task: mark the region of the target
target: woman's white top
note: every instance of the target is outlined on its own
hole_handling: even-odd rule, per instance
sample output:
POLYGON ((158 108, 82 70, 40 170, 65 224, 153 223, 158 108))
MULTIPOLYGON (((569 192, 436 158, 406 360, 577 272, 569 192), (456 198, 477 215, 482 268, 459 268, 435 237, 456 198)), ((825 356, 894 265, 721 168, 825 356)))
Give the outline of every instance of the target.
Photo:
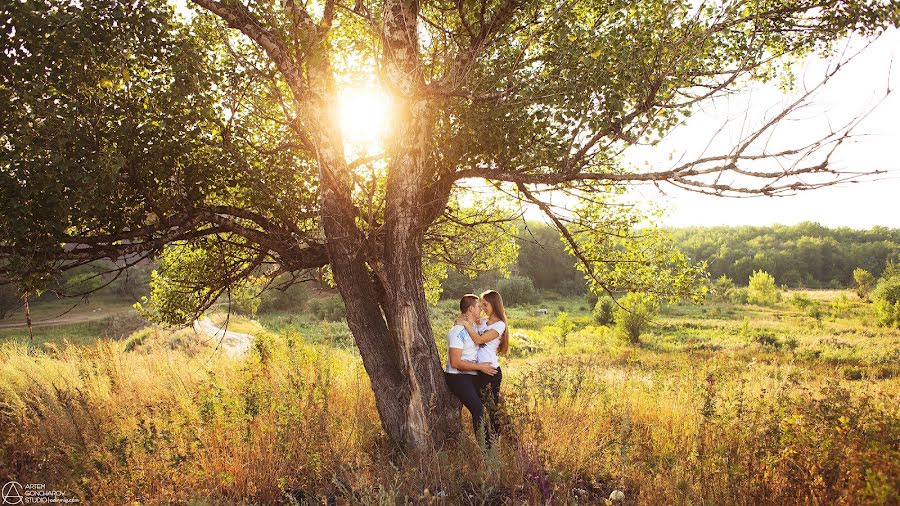
POLYGON ((485 362, 490 363, 494 368, 499 367, 499 362, 497 352, 499 346, 501 342, 502 335, 506 328, 506 324, 501 320, 489 325, 487 323, 487 318, 482 318, 476 325, 476 331, 481 335, 490 330, 494 330, 498 332, 498 337, 480 346, 477 351, 477 361, 480 363, 485 362))
MULTIPOLYGON (((461 359, 473 363, 477 361, 478 347, 471 338, 463 325, 454 325, 447 334, 448 348, 457 348, 462 350, 461 359)), ((477 375, 477 371, 461 371, 451 366, 448 354, 448 361, 446 367, 446 372, 452 374, 460 374, 477 375)))

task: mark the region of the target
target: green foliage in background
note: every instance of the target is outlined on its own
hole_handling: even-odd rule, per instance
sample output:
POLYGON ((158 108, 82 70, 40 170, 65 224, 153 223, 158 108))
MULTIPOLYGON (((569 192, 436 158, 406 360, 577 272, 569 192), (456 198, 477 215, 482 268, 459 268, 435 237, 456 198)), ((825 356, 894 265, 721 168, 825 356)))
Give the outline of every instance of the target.
POLYGON ((340 297, 336 296, 322 298, 317 298, 310 301, 308 305, 309 311, 319 320, 335 322, 343 320, 346 314, 346 309, 344 304, 340 297))
POLYGON ((856 289, 858 296, 862 299, 866 299, 875 287, 877 281, 874 275, 862 268, 856 268, 853 272, 853 277, 856 284, 856 289))
MULTIPOLYGON (((618 293, 633 291, 651 294, 658 299, 676 300, 687 298, 699 303, 705 298, 708 289, 706 267, 702 262, 695 263, 677 248, 667 231, 646 225, 652 217, 630 206, 606 206, 600 199, 582 203, 576 210, 577 217, 571 227, 574 244, 567 244, 568 251, 581 260, 577 266, 585 275, 591 289, 596 293, 618 293)), ((622 190, 610 188, 608 198, 613 199, 622 190)))
POLYGON ((735 284, 732 279, 725 275, 722 275, 717 278, 715 282, 711 287, 711 292, 713 300, 721 302, 728 300, 729 291, 735 288, 735 284))
POLYGON ((539 302, 540 298, 531 279, 522 276, 514 275, 507 279, 502 279, 498 280, 496 289, 501 295, 505 304, 511 305, 526 304, 531 304, 539 302))
POLYGON ((900 328, 900 273, 890 272, 888 277, 882 278, 878 283, 872 295, 876 317, 879 323, 884 326, 891 327, 900 328))
POLYGON ((576 259, 569 254, 560 238, 560 232, 554 228, 542 223, 531 222, 519 228, 517 240, 519 247, 519 253, 516 262, 516 272, 532 280, 535 288, 539 290, 550 290, 563 295, 580 295, 588 291, 583 274, 576 267, 576 259))
POLYGON ((4 285, 0 285, 0 320, 4 319, 8 315, 13 311, 21 306, 22 302, 17 291, 16 287, 9 284, 4 285))
POLYGON ((856 230, 844 227, 828 228, 816 223, 806 222, 794 226, 686 227, 672 230, 674 241, 685 254, 698 261, 706 261, 712 278, 716 279, 723 275, 742 283, 756 270, 763 270, 771 274, 779 285, 812 288, 836 288, 849 287, 854 284, 854 269, 868 270, 875 277, 880 276, 888 262, 900 260, 900 229, 876 227, 866 230, 856 230))
POLYGON ((249 312, 255 313, 254 306, 258 307, 258 279, 252 276, 252 268, 237 251, 240 247, 233 241, 225 241, 215 237, 208 237, 187 243, 173 244, 165 248, 158 258, 158 268, 151 272, 150 295, 135 305, 143 317, 152 322, 176 325, 188 325, 203 313, 195 308, 204 307, 224 296, 237 297, 249 312))

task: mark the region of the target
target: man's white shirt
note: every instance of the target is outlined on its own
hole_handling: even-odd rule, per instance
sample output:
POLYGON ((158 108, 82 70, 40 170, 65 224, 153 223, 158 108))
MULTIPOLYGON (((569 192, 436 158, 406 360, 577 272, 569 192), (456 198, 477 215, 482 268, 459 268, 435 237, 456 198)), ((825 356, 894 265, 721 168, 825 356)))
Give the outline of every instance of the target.
MULTIPOLYGON (((454 325, 449 331, 447 336, 448 348, 462 349, 461 360, 476 363, 479 349, 471 338, 463 325, 454 325)), ((449 355, 446 367, 446 373, 477 375, 477 371, 460 371, 450 365, 449 355)))

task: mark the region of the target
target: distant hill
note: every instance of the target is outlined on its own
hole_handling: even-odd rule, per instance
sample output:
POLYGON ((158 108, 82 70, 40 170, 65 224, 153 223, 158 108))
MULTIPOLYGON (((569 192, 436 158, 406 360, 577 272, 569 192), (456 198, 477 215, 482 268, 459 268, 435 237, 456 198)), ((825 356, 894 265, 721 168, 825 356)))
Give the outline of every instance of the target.
POLYGON ((755 270, 763 270, 773 275, 778 284, 793 287, 818 288, 838 288, 851 286, 853 282, 852 271, 859 267, 867 270, 877 277, 881 275, 888 261, 900 262, 900 229, 877 227, 867 230, 856 230, 844 227, 828 228, 812 221, 792 226, 693 227, 670 229, 680 249, 696 261, 706 261, 712 278, 727 275, 738 284, 746 285, 750 274, 755 270))

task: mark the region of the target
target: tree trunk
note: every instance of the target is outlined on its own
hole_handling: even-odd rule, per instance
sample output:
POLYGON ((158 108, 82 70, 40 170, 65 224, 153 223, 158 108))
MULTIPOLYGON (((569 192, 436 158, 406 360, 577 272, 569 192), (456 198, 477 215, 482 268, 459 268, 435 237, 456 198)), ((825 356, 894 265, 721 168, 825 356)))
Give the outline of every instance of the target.
POLYGON ((459 406, 447 388, 428 314, 422 267, 424 234, 427 224, 424 217, 424 191, 430 183, 430 175, 424 168, 424 157, 427 152, 429 123, 428 101, 414 97, 397 98, 395 142, 390 148, 391 159, 386 192, 385 235, 383 283, 387 294, 386 311, 389 315, 390 329, 400 350, 400 366, 410 386, 410 399, 407 408, 407 417, 412 443, 417 446, 439 443, 459 428, 459 406))
MULTIPOLYGON (((383 429, 396 444, 415 450, 426 450, 442 444, 445 439, 459 429, 459 403, 447 389, 429 320, 422 273, 422 244, 424 233, 422 196, 430 177, 424 173, 422 159, 428 133, 425 101, 414 99, 415 87, 408 81, 404 86, 399 130, 394 133, 399 141, 392 146, 386 200, 383 248, 375 252, 356 223, 357 211, 352 202, 350 173, 343 152, 343 142, 331 106, 337 101, 333 77, 325 47, 307 54, 310 87, 314 98, 311 107, 301 116, 318 119, 323 128, 317 131, 316 144, 320 174, 321 220, 334 279, 347 308, 347 321, 370 379, 383 429)), ((397 23, 405 25, 398 30, 389 30, 395 37, 404 38, 411 26, 414 33, 417 7, 413 3, 402 7, 390 4, 385 28, 397 23)))
MULTIPOLYGON (((332 269, 337 286, 347 308, 347 321, 358 347, 371 383, 383 428, 394 442, 409 449, 424 450, 441 446, 446 439, 459 430, 459 404, 447 388, 430 324, 424 292, 421 258, 422 236, 414 206, 400 206, 406 210, 387 225, 388 233, 385 239, 385 257, 379 281, 384 290, 380 293, 366 266, 365 248, 360 233, 340 198, 328 190, 323 190, 321 199, 323 222, 332 269)), ((408 184, 389 188, 392 198, 407 194, 411 188, 408 184)))
POLYGON ((421 187, 415 186, 421 175, 416 173, 416 157, 401 156, 390 170, 399 174, 389 177, 387 200, 390 218, 385 224, 384 251, 372 252, 355 222, 356 212, 350 197, 349 172, 334 138, 321 140, 319 147, 321 221, 326 237, 326 246, 335 281, 347 309, 347 321, 370 379, 383 429, 394 442, 406 448, 423 450, 439 446, 459 429, 459 404, 448 391, 430 325, 423 284, 422 265, 421 187))

